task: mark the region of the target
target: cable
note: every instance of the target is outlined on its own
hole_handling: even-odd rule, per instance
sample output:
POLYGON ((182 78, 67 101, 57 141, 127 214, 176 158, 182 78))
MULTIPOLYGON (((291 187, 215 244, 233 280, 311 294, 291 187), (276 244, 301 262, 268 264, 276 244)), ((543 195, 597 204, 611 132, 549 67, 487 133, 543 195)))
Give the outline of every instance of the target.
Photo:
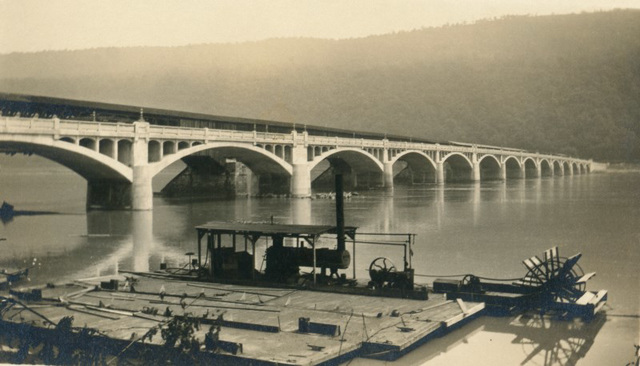
POLYGON ((347 321, 343 332, 342 333, 342 337, 340 341, 340 345, 338 354, 338 358, 341 354, 342 346, 344 342, 344 338, 346 334, 349 323, 354 314, 353 309, 352 309, 351 313, 347 321))
POLYGON ((477 276, 471 274, 467 274, 445 275, 438 275, 418 274, 414 274, 414 276, 423 277, 433 277, 446 278, 459 277, 472 276, 476 277, 480 279, 494 281, 515 281, 523 279, 521 278, 523 277, 513 278, 496 278, 477 276))

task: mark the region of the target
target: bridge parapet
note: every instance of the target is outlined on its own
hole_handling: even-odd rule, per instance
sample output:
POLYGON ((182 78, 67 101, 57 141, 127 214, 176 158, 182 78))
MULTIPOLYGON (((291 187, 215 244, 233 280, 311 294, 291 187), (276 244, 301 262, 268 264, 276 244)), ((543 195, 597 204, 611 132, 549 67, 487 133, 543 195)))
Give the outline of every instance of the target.
POLYGON ((184 127, 150 125, 146 128, 136 130, 133 124, 113 122, 95 122, 54 118, 48 119, 35 118, 3 117, 0 125, 2 134, 25 134, 82 137, 90 137, 124 139, 142 138, 160 140, 181 140, 204 143, 211 141, 251 142, 255 145, 260 144, 270 144, 338 147, 370 149, 393 149, 399 152, 410 150, 420 151, 424 153, 436 151, 447 153, 489 154, 496 156, 512 156, 520 158, 528 158, 556 160, 573 164, 590 164, 592 161, 565 156, 534 153, 521 150, 499 148, 489 148, 473 146, 447 145, 415 142, 380 140, 324 136, 312 136, 305 133, 277 133, 184 127))

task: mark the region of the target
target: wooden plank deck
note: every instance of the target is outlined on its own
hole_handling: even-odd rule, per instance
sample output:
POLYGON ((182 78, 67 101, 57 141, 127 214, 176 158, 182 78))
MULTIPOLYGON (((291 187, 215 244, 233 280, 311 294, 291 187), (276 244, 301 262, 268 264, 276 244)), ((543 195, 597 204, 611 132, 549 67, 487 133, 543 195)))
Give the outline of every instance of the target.
MULTIPOLYGON (((200 318, 203 325, 194 334, 202 343, 213 319, 223 319, 219 340, 242 344, 242 351, 235 355, 237 361, 304 365, 343 361, 356 357, 368 357, 394 359, 434 337, 445 333, 452 327, 479 314, 484 308, 484 303, 449 301, 441 294, 430 294, 429 300, 416 300, 365 296, 313 291, 195 282, 158 277, 135 276, 135 281, 127 281, 123 275, 79 281, 69 285, 42 288, 43 300, 33 307, 34 312, 26 310, 17 305, 4 314, 4 321, 32 324, 37 327, 46 327, 49 321, 56 323, 66 316, 74 316, 74 326, 85 326, 96 329, 109 338, 128 341, 140 338, 150 329, 170 319, 167 314, 200 318), (300 317, 330 329, 339 329, 334 336, 299 332, 300 317), (99 289, 100 282, 117 279, 120 285, 118 291, 99 289)), ((159 344, 163 341, 159 335, 153 338, 152 344, 159 344)))

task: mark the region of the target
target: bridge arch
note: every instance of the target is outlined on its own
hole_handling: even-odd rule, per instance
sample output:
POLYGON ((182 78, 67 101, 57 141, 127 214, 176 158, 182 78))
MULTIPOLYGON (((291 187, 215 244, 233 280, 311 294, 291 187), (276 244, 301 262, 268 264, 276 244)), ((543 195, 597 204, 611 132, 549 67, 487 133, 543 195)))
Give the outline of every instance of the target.
POLYGON ((337 148, 324 151, 321 155, 315 157, 309 164, 309 169, 311 170, 324 160, 332 158, 341 158, 348 164, 355 166, 361 166, 381 173, 384 169, 383 164, 371 154, 363 150, 355 148, 337 148))
POLYGON ((164 155, 159 162, 148 163, 151 179, 156 176, 170 165, 180 160, 186 164, 188 170, 177 174, 163 187, 161 192, 170 195, 178 194, 184 191, 185 187, 194 194, 220 195, 225 196, 267 194, 289 194, 292 182, 293 168, 290 164, 260 147, 245 143, 223 142, 214 142, 205 144, 193 144, 189 147, 179 149, 172 154, 164 155))
POLYGON ((574 174, 582 174, 581 170, 581 166, 575 162, 573 162, 571 163, 574 174))
POLYGON ((333 180, 328 176, 331 172, 330 168, 338 169, 343 172, 345 188, 350 189, 363 186, 377 186, 381 184, 382 174, 384 171, 384 166, 377 158, 364 150, 357 148, 335 148, 330 149, 315 157, 308 164, 308 169, 310 173, 311 185, 313 189, 324 188, 332 190, 333 186, 333 180))
POLYGON ((70 142, 66 139, 53 140, 49 138, 37 138, 27 137, 23 138, 15 136, 9 141, 0 141, 0 151, 11 152, 32 153, 41 156, 58 163, 70 169, 88 181, 106 180, 107 181, 116 181, 130 183, 133 181, 133 173, 131 168, 98 151, 79 145, 70 142))
POLYGON ((524 171, 524 177, 522 178, 533 178, 538 177, 538 175, 539 169, 538 171, 539 166, 538 162, 533 158, 531 157, 527 157, 523 159, 524 171))
POLYGON ((572 175, 573 173, 572 166, 569 161, 566 161, 562 162, 565 176, 566 175, 572 175))
POLYGON ((554 175, 558 175, 560 176, 564 175, 564 167, 561 162, 557 160, 553 160, 552 163, 554 174, 554 175))
POLYGON ((225 157, 234 158, 246 165, 256 173, 269 173, 292 176, 292 166, 282 159, 258 147, 241 143, 225 142, 201 144, 177 150, 175 153, 163 156, 162 160, 149 164, 151 168, 151 175, 155 176, 170 165, 183 158, 191 155, 209 150, 216 150, 218 157, 225 157))
POLYGON ((417 181, 423 183, 435 183, 437 174, 437 166, 434 160, 428 155, 421 151, 415 150, 407 150, 398 154, 392 159, 389 161, 393 164, 394 176, 394 180, 397 179, 403 180, 409 183, 414 183, 417 181), (403 165, 399 163, 405 163, 403 165))
POLYGON ((478 160, 480 171, 480 181, 495 180, 501 180, 501 167, 499 159, 495 155, 491 154, 481 155, 478 160))
POLYGON ((553 165, 546 159, 541 159, 539 163, 540 167, 540 175, 543 177, 553 176, 554 174, 553 169, 553 165))
POLYGON ((470 159, 464 153, 452 152, 443 157, 442 160, 444 172, 444 182, 456 182, 469 181, 473 179, 473 165, 470 159))
POLYGON ((522 178, 522 165, 521 161, 514 156, 506 156, 503 160, 503 164, 505 172, 506 179, 515 179, 522 178))

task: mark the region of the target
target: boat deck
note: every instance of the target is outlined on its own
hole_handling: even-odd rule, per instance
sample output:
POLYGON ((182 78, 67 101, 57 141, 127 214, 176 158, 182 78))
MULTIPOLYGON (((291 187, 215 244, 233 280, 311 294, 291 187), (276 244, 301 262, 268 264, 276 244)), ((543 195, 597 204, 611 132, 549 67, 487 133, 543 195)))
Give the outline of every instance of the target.
MULTIPOLYGON (((309 365, 343 362, 355 357, 365 357, 393 360, 432 338, 439 336, 477 315, 484 309, 484 303, 447 300, 444 295, 429 293, 429 300, 417 300, 366 296, 292 289, 269 288, 182 280, 156 276, 135 276, 134 282, 120 275, 83 280, 60 286, 42 288, 42 299, 35 301, 26 297, 2 314, 2 322, 29 324, 33 327, 49 328, 67 316, 74 316, 74 326, 94 328, 110 339, 129 341, 141 338, 149 329, 163 325, 175 316, 186 316, 199 319, 201 325, 194 335, 202 345, 211 324, 220 324, 219 338, 225 358, 241 363, 309 365), (101 289, 101 282, 117 280, 117 290, 101 289), (30 307, 31 311, 25 311, 23 305, 30 307)), ((159 335, 144 343, 163 344, 159 335)))

